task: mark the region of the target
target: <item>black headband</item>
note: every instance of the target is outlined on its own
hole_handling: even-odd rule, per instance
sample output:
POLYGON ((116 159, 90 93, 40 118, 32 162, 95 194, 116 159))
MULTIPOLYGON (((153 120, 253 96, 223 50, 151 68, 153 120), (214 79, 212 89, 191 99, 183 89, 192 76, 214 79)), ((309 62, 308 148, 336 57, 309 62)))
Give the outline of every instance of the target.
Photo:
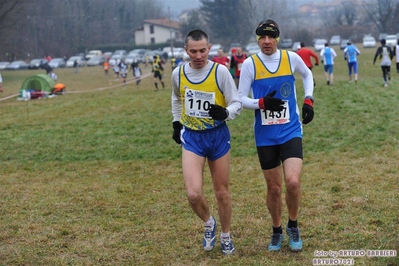
POLYGON ((275 38, 278 38, 280 33, 278 28, 272 23, 262 22, 264 23, 259 24, 255 32, 257 36, 264 36, 266 35, 271 36, 275 38))

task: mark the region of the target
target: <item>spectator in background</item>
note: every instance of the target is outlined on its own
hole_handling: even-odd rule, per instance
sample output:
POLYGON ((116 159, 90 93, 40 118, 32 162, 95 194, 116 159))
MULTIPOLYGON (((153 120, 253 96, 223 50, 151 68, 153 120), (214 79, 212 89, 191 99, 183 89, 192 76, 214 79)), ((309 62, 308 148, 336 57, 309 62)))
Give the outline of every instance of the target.
POLYGON ((109 74, 109 63, 108 59, 106 59, 103 64, 103 67, 105 76, 107 76, 108 78, 109 74))
POLYGON ((228 69, 230 61, 228 57, 224 55, 224 52, 222 48, 221 47, 218 51, 217 56, 214 56, 212 59, 212 61, 218 63, 227 67, 228 69))
POLYGON ((180 66, 180 65, 184 64, 183 58, 181 56, 177 58, 176 61, 176 67, 180 66))
POLYGON ((73 66, 75 69, 75 74, 79 73, 78 72, 78 63, 76 59, 73 64, 73 66))
POLYGON ((2 77, 0 73, 0 92, 3 92, 2 81, 2 77))
POLYGON ((124 86, 126 85, 127 74, 128 70, 128 65, 126 64, 124 59, 123 60, 123 57, 118 65, 120 71, 120 75, 122 79, 124 86))
POLYGON ((397 57, 396 58, 396 68, 398 75, 399 73, 399 40, 398 38, 397 43, 394 47, 393 52, 393 56, 397 57))
POLYGON ((334 49, 330 47, 328 43, 325 43, 325 47, 321 50, 320 55, 323 58, 322 61, 324 64, 324 68, 325 76, 327 81, 327 85, 333 85, 333 78, 334 62, 334 58, 338 56, 337 55, 334 49))
POLYGON ((351 43, 351 41, 348 41, 347 44, 346 48, 344 50, 344 59, 347 60, 348 69, 348 73, 350 82, 352 82, 352 71, 353 69, 354 79, 357 84, 358 78, 358 71, 357 56, 360 55, 360 52, 356 46, 351 43))
POLYGON ((114 76, 116 79, 119 79, 120 72, 119 65, 120 61, 118 60, 119 59, 115 60, 115 62, 113 66, 114 76))
MULTIPOLYGON (((235 71, 234 67, 231 66, 231 63, 229 67, 231 75, 234 77, 235 71)), ((236 54, 236 48, 232 48, 231 50, 231 54, 230 59, 236 54)), ((238 86, 237 87, 238 89, 238 86)))
POLYGON ((381 45, 381 46, 377 48, 373 62, 374 65, 378 56, 380 57, 381 62, 380 64, 383 75, 384 85, 385 87, 388 86, 388 81, 391 77, 390 72, 391 61, 393 57, 393 55, 392 51, 390 47, 386 45, 386 41, 387 40, 383 39, 380 41, 381 45))
POLYGON ((136 80, 136 86, 138 87, 141 81, 141 73, 142 75, 141 67, 140 69, 138 62, 137 64, 137 60, 134 60, 132 64, 131 65, 131 69, 136 80))
POLYGON ((155 91, 158 91, 158 85, 157 80, 159 80, 160 81, 163 88, 165 88, 164 82, 162 80, 163 75, 163 71, 164 69, 162 65, 162 61, 155 55, 153 56, 152 69, 153 74, 154 72, 153 78, 155 87, 155 91))
POLYGON ((171 62, 172 70, 176 68, 176 58, 174 56, 171 58, 171 62))
MULTIPOLYGON (((316 53, 315 53, 310 49, 306 48, 305 43, 303 42, 300 43, 300 47, 297 51, 297 53, 302 59, 305 63, 308 68, 312 71, 313 65, 311 58, 313 57, 315 61, 315 66, 318 66, 319 64, 319 59, 316 53)), ((315 81, 313 77, 314 87, 315 85, 315 81)))
POLYGON ((240 75, 242 64, 247 57, 247 55, 242 51, 242 47, 238 46, 237 48, 236 46, 236 52, 235 54, 231 56, 230 66, 230 70, 232 68, 234 69, 234 73, 233 76, 237 89, 239 83, 240 75))

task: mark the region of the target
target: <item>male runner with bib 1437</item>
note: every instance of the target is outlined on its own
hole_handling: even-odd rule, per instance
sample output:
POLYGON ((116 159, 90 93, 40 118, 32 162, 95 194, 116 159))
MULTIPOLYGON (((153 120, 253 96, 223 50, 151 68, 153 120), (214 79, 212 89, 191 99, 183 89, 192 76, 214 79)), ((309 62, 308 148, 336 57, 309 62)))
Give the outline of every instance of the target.
POLYGON ((294 52, 277 49, 280 33, 277 23, 273 19, 260 22, 255 32, 261 51, 245 60, 242 66, 239 87, 239 94, 244 108, 254 110, 255 118, 254 133, 258 156, 267 187, 267 206, 272 219, 273 227, 273 232, 268 249, 272 251, 280 251, 284 236, 282 228, 282 196, 283 172, 286 189, 286 202, 288 210, 288 222, 285 228, 289 238, 289 246, 292 251, 302 251, 302 242, 299 232, 297 220, 301 196, 300 176, 302 167, 303 154, 302 149, 302 125, 311 122, 313 118, 313 91, 314 87, 312 73, 301 58, 294 52), (305 97, 302 109, 302 124, 300 118, 295 83, 294 72, 298 72, 302 77, 305 97))

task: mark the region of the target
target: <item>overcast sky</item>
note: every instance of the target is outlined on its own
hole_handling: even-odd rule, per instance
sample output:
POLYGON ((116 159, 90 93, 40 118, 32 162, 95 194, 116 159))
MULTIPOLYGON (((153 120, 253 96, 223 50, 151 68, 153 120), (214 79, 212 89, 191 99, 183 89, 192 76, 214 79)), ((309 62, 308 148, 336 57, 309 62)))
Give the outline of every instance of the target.
POLYGON ((160 0, 161 3, 163 3, 164 7, 165 10, 168 11, 168 5, 170 8, 170 12, 171 18, 172 18, 176 19, 177 17, 183 10, 191 8, 198 8, 200 5, 200 0, 160 0))

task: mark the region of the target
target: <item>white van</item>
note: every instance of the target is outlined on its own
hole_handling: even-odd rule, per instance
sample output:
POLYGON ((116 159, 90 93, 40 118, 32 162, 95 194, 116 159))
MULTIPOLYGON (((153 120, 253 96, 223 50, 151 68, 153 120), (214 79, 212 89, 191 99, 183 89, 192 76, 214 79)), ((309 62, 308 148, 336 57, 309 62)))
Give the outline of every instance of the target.
POLYGON ((96 56, 100 56, 102 55, 102 51, 100 50, 90 50, 86 55, 86 60, 92 59, 91 58, 96 56))

